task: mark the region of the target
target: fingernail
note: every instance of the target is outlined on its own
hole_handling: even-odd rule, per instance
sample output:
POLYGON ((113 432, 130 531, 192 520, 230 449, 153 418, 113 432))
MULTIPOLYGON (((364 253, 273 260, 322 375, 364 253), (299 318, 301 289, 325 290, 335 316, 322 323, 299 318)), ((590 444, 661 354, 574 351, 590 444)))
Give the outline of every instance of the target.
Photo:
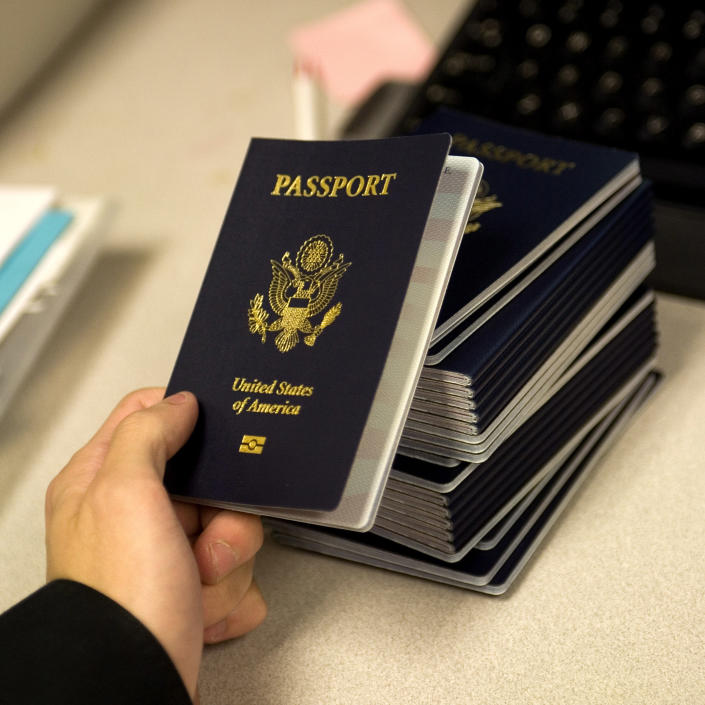
POLYGON ((223 638, 227 630, 227 619, 223 619, 215 624, 210 626, 204 630, 204 634, 203 636, 204 642, 209 642, 211 643, 219 641, 223 638))
POLYGON ((183 392, 179 392, 169 396, 164 399, 164 401, 170 404, 177 405, 184 403, 187 399, 187 395, 183 392))
POLYGON ((229 574, 238 564, 239 560, 239 556, 228 543, 221 541, 210 543, 208 547, 213 567, 218 580, 229 574))

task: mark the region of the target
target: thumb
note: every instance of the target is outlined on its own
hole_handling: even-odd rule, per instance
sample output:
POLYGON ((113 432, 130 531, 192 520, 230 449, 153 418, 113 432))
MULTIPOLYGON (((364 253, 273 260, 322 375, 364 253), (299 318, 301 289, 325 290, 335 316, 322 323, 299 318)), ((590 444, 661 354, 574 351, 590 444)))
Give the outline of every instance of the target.
POLYGON ((163 477, 165 464, 184 444, 192 432, 198 415, 198 403, 195 396, 189 392, 179 392, 168 397, 153 406, 134 412, 123 419, 116 428, 104 463, 96 477, 106 479, 114 473, 119 473, 121 481, 129 481, 130 477, 144 477, 145 472, 154 471, 161 481, 163 477))

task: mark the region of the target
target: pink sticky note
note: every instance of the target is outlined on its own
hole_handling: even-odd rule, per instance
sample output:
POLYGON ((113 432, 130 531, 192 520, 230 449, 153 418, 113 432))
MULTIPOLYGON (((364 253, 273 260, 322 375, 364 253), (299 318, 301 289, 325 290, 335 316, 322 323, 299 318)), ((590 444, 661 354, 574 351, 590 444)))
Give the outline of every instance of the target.
POLYGON ((301 26, 290 34, 290 43, 297 66, 318 78, 325 92, 343 105, 353 105, 365 98, 379 83, 391 78, 417 82, 429 72, 435 57, 434 48, 426 36, 410 16, 401 2, 394 0, 366 0, 316 22, 301 26))

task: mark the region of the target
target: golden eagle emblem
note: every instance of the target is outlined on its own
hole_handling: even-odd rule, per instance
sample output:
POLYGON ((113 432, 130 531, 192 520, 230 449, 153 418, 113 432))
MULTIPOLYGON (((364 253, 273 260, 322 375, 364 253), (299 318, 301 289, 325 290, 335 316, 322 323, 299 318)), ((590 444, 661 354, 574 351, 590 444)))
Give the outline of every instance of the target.
POLYGON ((480 223, 474 222, 482 215, 487 212, 496 208, 502 207, 503 204, 497 200, 497 194, 490 194, 490 187, 488 182, 484 179, 482 179, 475 199, 473 203, 464 234, 477 231, 482 227, 480 223))
POLYGON ((268 324, 269 314, 262 306, 264 295, 256 294, 250 302, 248 313, 249 331, 260 336, 264 344, 268 332, 279 332, 274 341, 276 346, 283 354, 297 345, 300 333, 304 334, 304 342, 309 346, 313 346, 321 332, 335 321, 342 309, 342 304, 338 302, 326 311, 318 324, 313 325, 311 319, 325 310, 335 295, 339 281, 352 262, 345 262, 343 253, 332 262, 334 249, 331 238, 324 234, 318 234, 307 239, 300 247, 293 263, 287 250, 280 261, 271 260, 272 276, 268 294, 270 307, 279 318, 268 324))

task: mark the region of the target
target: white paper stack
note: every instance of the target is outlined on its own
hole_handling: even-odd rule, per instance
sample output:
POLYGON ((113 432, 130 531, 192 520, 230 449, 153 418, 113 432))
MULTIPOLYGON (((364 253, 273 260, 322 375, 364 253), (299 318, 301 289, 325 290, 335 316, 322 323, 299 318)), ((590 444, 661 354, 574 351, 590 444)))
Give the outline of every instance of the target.
POLYGON ((99 199, 60 197, 54 188, 45 186, 20 186, 0 185, 0 416, 4 412, 85 276, 94 260, 100 245, 101 224, 105 210, 103 202, 99 199))

